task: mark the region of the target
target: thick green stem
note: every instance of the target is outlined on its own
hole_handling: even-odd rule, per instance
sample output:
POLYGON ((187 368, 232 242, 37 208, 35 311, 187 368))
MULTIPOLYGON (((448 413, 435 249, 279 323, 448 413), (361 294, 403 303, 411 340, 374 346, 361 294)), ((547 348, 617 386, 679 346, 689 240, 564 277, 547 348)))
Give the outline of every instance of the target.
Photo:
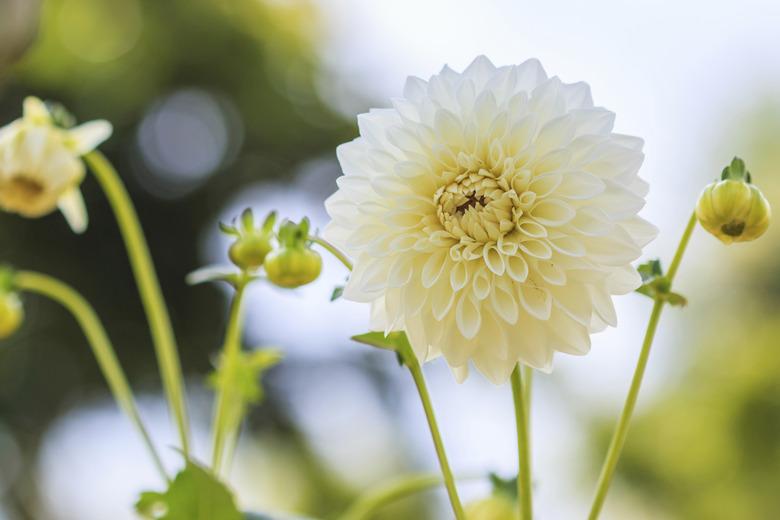
POLYGON ((444 482, 456 520, 465 520, 465 514, 457 490, 454 477, 448 461, 425 380, 420 364, 413 355, 410 356, 405 356, 405 361, 409 369, 418 391, 430 430, 435 449, 439 462, 444 482))
MULTIPOLYGON (((656 298, 651 313, 639 357, 625 403, 610 444, 604 464, 601 471, 594 499, 588 519, 595 520, 600 516, 611 482, 627 436, 631 419, 633 414, 653 342, 665 301, 660 298, 656 298)), ((666 276, 670 290, 697 221, 695 213, 690 217, 666 276)))
POLYGON ((350 260, 339 250, 334 246, 324 239, 316 236, 313 236, 309 238, 312 242, 317 244, 324 248, 336 258, 350 271, 352 270, 353 266, 350 260))
POLYGON ((88 341, 100 368, 119 407, 127 416, 139 433, 152 458, 153 462, 165 481, 169 480, 164 467, 139 414, 132 391, 117 358, 113 347, 95 311, 81 295, 69 286, 47 275, 26 271, 15 272, 14 281, 15 287, 19 290, 38 294, 54 300, 69 310, 81 327, 88 341))
POLYGON ((529 520, 533 519, 532 496, 532 485, 528 420, 528 399, 527 392, 530 387, 530 382, 525 386, 521 375, 522 367, 518 364, 512 373, 511 382, 515 414, 517 433, 518 459, 519 466, 518 471, 518 496, 521 520, 529 520))
POLYGON ((231 305, 223 348, 220 358, 220 370, 224 370, 228 378, 219 386, 212 425, 213 430, 212 459, 212 469, 218 475, 224 458, 226 441, 235 442, 236 432, 230 430, 235 430, 240 425, 234 424, 235 420, 231 420, 229 410, 229 402, 234 398, 228 393, 236 387, 231 380, 235 373, 241 349, 241 333, 243 321, 243 302, 246 284, 246 280, 242 279, 237 285, 235 294, 231 305))
POLYGON ((83 156, 104 191, 114 213, 127 250, 128 255, 148 321, 154 344, 164 389, 170 410, 179 432, 182 450, 185 456, 189 457, 189 427, 180 362, 167 308, 162 294, 146 241, 136 211, 128 194, 116 171, 110 163, 100 152, 95 151, 83 156))

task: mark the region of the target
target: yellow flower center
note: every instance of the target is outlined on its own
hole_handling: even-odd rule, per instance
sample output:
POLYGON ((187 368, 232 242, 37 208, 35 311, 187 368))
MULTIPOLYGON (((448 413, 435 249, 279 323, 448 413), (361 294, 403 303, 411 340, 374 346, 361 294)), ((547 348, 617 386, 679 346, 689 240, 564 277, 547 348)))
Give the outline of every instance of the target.
POLYGON ((0 182, 0 202, 5 206, 16 209, 21 208, 25 208, 33 205, 44 192, 45 188, 41 182, 23 175, 18 175, 4 182, 0 182))

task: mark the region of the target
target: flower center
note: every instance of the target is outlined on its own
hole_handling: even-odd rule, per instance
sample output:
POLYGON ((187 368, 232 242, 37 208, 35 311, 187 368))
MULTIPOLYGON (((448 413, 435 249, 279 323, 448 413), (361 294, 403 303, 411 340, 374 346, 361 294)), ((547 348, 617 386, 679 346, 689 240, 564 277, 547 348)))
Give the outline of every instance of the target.
POLYGON ((45 191, 43 184, 36 180, 22 175, 18 175, 5 182, 0 183, 0 197, 6 205, 16 207, 24 207, 34 203, 45 191))
POLYGON ((505 233, 514 227, 512 198, 516 196, 513 190, 507 190, 508 186, 489 171, 483 169, 477 172, 469 171, 459 174, 436 191, 433 198, 437 208, 437 215, 443 227, 455 237, 461 239, 468 238, 478 242, 496 241, 505 233))

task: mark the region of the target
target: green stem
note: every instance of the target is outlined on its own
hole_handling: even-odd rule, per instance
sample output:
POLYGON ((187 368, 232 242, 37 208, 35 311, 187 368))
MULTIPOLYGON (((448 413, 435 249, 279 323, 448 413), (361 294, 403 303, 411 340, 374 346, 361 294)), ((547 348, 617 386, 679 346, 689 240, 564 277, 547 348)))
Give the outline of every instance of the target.
MULTIPOLYGON (((422 474, 418 475, 408 475, 391 481, 381 485, 358 498, 343 514, 338 517, 339 520, 368 520, 379 510, 388 504, 406 497, 438 487, 444 483, 441 475, 431 475, 422 474)), ((484 476, 466 476, 456 478, 460 481, 469 480, 482 480, 484 476)))
POLYGON ((127 251, 130 262, 149 324, 159 366, 164 389, 170 410, 179 431, 181 447, 185 457, 189 457, 189 429, 180 362, 167 308, 163 297, 145 238, 135 209, 129 196, 116 171, 107 159, 98 150, 87 154, 84 158, 104 191, 116 217, 127 251))
POLYGON ((448 461, 440 433, 423 373, 420 365, 415 356, 405 356, 405 361, 409 369, 418 391, 430 430, 435 449, 439 462, 444 482, 456 520, 465 520, 465 515, 457 490, 454 477, 448 461))
POLYGON ((54 300, 69 310, 81 327, 88 341, 100 368, 119 407, 127 416, 139 433, 152 458, 153 462, 165 481, 169 480, 164 467, 139 414, 131 388, 119 363, 112 345, 95 311, 81 295, 69 286, 47 275, 26 271, 15 272, 14 281, 15 287, 20 290, 38 294, 54 300))
POLYGON ((525 387, 521 373, 522 369, 519 363, 512 372, 511 381, 517 431, 518 459, 519 466, 518 473, 518 496, 521 520, 529 520, 533 519, 532 506, 532 487, 529 434, 528 423, 528 397, 526 393, 529 387, 525 387))
POLYGON ((346 255, 339 250, 334 246, 324 239, 320 237, 316 236, 308 237, 310 241, 319 245, 325 249, 335 257, 350 271, 354 268, 351 262, 346 256, 346 255))
POLYGON ((212 467, 215 473, 219 474, 224 457, 226 440, 235 438, 235 432, 231 431, 237 428, 228 414, 229 402, 234 396, 229 395, 229 390, 235 386, 231 380, 235 372, 235 367, 238 362, 241 349, 241 333, 243 321, 243 302, 247 280, 243 278, 236 284, 236 291, 231 305, 222 353, 220 357, 220 370, 225 370, 228 377, 219 387, 216 401, 212 426, 213 430, 212 467))
MULTIPOLYGON (((626 400, 610 444, 604 464, 601 471, 594 499, 589 516, 589 520, 596 520, 601 512, 619 459, 628 434, 629 426, 634 410, 649 357, 651 348, 665 302, 662 298, 657 298, 653 306, 638 360, 626 400)), ((681 239, 666 276, 670 288, 679 268, 683 256, 696 225, 695 212, 690 218, 681 239)))

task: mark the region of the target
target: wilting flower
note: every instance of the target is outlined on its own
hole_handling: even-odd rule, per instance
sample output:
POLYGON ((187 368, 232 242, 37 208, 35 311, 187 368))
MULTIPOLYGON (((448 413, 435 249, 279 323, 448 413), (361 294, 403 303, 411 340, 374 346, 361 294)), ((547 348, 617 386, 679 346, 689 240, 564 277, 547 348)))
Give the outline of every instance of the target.
POLYGON ((89 122, 72 129, 65 129, 55 126, 50 113, 42 101, 34 97, 29 97, 25 99, 23 117, 0 129, 0 208, 28 217, 41 217, 59 207, 74 232, 81 232, 86 229, 87 215, 79 187, 85 175, 85 167, 80 157, 93 149, 110 136, 112 129, 109 123, 101 120, 89 122))
POLYGON ((467 377, 469 360, 493 382, 505 381, 518 361, 548 371, 555 351, 584 355, 590 348, 590 333, 617 323, 611 295, 628 293, 640 285, 640 277, 630 264, 657 232, 654 227, 636 215, 644 204, 648 185, 636 175, 643 160, 642 139, 613 133, 614 113, 594 106, 587 83, 565 84, 556 77, 548 78, 538 60, 497 68, 486 57, 479 57, 461 74, 447 67, 428 81, 413 77, 407 80, 403 98, 393 100, 393 108, 374 110, 358 116, 360 137, 339 147, 338 156, 345 175, 338 180, 339 190, 325 203, 332 220, 323 234, 355 259, 355 268, 343 295, 348 299, 372 303, 372 327, 376 330, 405 330, 418 357, 424 360, 443 355, 459 379, 467 377))
POLYGON ((699 222, 705 229, 727 245, 736 242, 752 241, 759 237, 768 229, 771 216, 771 209, 769 203, 757 186, 751 183, 750 173, 746 170, 744 162, 735 157, 731 164, 723 170, 722 180, 711 183, 705 187, 697 202, 696 213, 699 222))

